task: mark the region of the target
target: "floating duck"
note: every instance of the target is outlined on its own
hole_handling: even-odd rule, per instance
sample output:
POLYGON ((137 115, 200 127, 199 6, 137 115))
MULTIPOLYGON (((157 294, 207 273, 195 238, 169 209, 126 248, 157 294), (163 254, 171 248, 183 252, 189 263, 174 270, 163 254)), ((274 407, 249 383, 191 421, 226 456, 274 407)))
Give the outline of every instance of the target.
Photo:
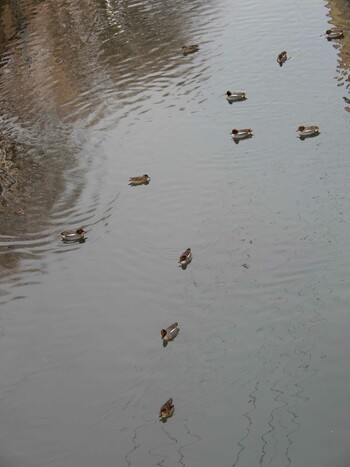
POLYGON ((163 329, 161 330, 161 334, 163 341, 163 343, 166 343, 172 340, 178 335, 179 331, 179 326, 177 322, 175 322, 165 329, 163 329))
POLYGON ((199 46, 195 44, 196 45, 186 45, 182 46, 182 51, 183 55, 186 55, 194 53, 198 51, 199 50, 199 46))
POLYGON ((237 141, 238 140, 249 138, 253 136, 252 130, 250 129, 233 129, 231 133, 233 140, 237 141))
POLYGON ((344 38, 344 32, 341 30, 338 31, 334 30, 327 30, 326 33, 327 40, 339 39, 344 38))
POLYGON ((60 233, 60 236, 63 241, 78 241, 83 239, 84 237, 85 231, 82 229, 84 228, 80 228, 75 230, 70 230, 64 231, 60 233))
POLYGON ((173 415, 174 411, 174 407, 173 400, 174 399, 170 398, 161 406, 159 413, 159 418, 164 422, 173 415))
POLYGON ((239 91, 232 92, 228 90, 226 93, 226 98, 229 103, 231 103, 237 101, 241 101, 246 99, 246 95, 245 92, 239 91))
POLYGON ((277 57, 277 61, 281 67, 287 60, 287 53, 286 51, 282 51, 277 57))
POLYGON ((191 248, 189 248, 181 254, 178 261, 180 265, 184 268, 186 268, 188 264, 192 261, 192 255, 191 248))
POLYGON ((303 126, 299 126, 297 130, 295 131, 299 132, 299 137, 303 139, 303 138, 315 136, 319 134, 319 127, 317 126, 305 126, 301 125, 303 126))
POLYGON ((144 184, 148 184, 151 179, 147 174, 145 174, 141 176, 130 177, 129 181, 129 185, 134 186, 142 185, 144 184))

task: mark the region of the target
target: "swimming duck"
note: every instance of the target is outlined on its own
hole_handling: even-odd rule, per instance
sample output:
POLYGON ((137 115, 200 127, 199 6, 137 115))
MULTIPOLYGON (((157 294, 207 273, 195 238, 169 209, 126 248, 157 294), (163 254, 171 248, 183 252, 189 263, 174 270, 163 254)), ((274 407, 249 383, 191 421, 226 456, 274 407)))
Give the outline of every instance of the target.
POLYGON ((189 248, 181 254, 178 261, 182 267, 187 267, 187 266, 192 260, 192 255, 191 248, 189 248))
POLYGON ((78 241, 84 238, 85 230, 84 232, 83 228, 81 228, 74 230, 70 230, 64 231, 60 233, 60 236, 63 241, 78 241))
POLYGON ((231 133, 232 137, 234 140, 238 140, 252 137, 253 135, 252 130, 250 129, 233 129, 231 133))
POLYGON ((175 322, 165 329, 161 329, 161 335, 164 343, 172 340, 178 335, 179 331, 179 326, 177 322, 175 322))
POLYGON ((319 127, 317 126, 306 126, 302 125, 301 127, 300 125, 296 131, 299 132, 299 137, 302 138, 313 136, 315 136, 319 134, 319 127))
POLYGON ((164 422, 173 415, 174 411, 174 407, 173 400, 174 399, 170 398, 161 406, 159 413, 159 418, 164 422))
POLYGON ((194 53, 198 51, 199 50, 199 46, 195 44, 196 45, 186 45, 182 46, 182 51, 183 55, 186 55, 194 53))
POLYGON ((277 61, 281 67, 287 60, 287 53, 286 51, 282 51, 277 57, 277 61))
POLYGON ((337 39, 344 38, 344 32, 341 30, 338 31, 334 30, 327 30, 326 33, 327 40, 337 39))
POLYGON ((145 174, 141 176, 130 177, 129 181, 129 185, 134 186, 146 184, 148 184, 151 179, 147 174, 145 174))
POLYGON ((229 103, 231 103, 237 101, 241 101, 246 99, 246 95, 245 92, 239 91, 232 92, 228 90, 226 93, 226 98, 229 103))

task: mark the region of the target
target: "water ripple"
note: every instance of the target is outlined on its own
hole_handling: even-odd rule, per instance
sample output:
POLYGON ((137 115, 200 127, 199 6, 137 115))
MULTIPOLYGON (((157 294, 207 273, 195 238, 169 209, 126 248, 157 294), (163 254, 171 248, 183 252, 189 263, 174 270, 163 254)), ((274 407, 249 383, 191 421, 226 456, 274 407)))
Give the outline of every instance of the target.
MULTIPOLYGON (((348 38, 330 44, 323 36, 328 23, 348 31, 348 5, 341 0, 327 4, 272 1, 269 8, 252 0, 232 5, 228 2, 107 0, 99 2, 48 1, 35 4, 5 2, 1 8, 3 29, 0 42, 1 138, 8 140, 10 159, 24 176, 19 182, 16 212, 1 204, 2 225, 0 239, 2 323, 0 333, 5 377, 1 418, 21 417, 21 427, 14 433, 6 426, 0 433, 4 443, 39 465, 87 465, 97 452, 104 457, 96 462, 134 465, 189 464, 198 458, 204 465, 298 465, 298 452, 302 450, 308 463, 323 453, 335 454, 326 442, 304 450, 300 438, 325 437, 319 428, 335 406, 320 413, 317 407, 329 403, 315 385, 337 380, 344 367, 338 362, 329 372, 318 356, 333 352, 333 358, 346 362, 347 297, 348 247, 347 211, 349 162, 343 107, 349 85, 348 38), (165 394, 176 394, 176 413, 166 428, 152 418, 165 394), (319 139, 299 142, 295 131, 300 122, 317 120, 322 129, 319 139), (158 329, 177 319, 182 330, 174 343, 163 349, 158 329), (87 232, 85 244, 62 244, 58 232, 83 225, 87 232), (252 126, 255 138, 235 144, 229 135, 233 126, 252 126), (248 100, 229 107, 224 97, 227 89, 236 87, 247 91, 248 100), (129 188, 128 177, 146 172, 152 176, 150 185, 129 188), (190 245, 194 260, 184 272, 177 264, 179 253, 190 245), (282 43, 292 58, 281 69, 275 62, 282 43), (200 52, 183 57, 181 45, 199 43, 200 52), (57 361, 58 374, 45 365, 48 353, 57 361), (6 384, 6 370, 18 384, 6 384)), ((330 386, 346 404, 346 384, 330 386)))

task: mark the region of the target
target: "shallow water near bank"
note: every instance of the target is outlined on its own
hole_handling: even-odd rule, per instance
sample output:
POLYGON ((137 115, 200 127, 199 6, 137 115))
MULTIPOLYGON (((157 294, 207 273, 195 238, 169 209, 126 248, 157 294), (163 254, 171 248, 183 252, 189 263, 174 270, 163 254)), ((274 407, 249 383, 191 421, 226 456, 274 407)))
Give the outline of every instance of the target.
POLYGON ((27 183, 18 183, 17 211, 11 212, 11 200, 1 207, 0 275, 0 464, 6 466, 176 466, 270 466, 347 467, 349 458, 348 361, 349 289, 348 120, 350 32, 342 41, 326 41, 325 30, 335 27, 350 31, 350 7, 348 1, 270 1, 268 5, 251 0, 235 4, 228 2, 129 1, 41 3, 28 1, 19 4, 1 1, 0 74, 2 138, 15 144, 17 153, 12 156, 27 183), (64 229, 82 226, 87 230, 85 243, 62 244, 58 235, 64 229), (181 332, 165 349, 162 345, 160 329, 177 321, 181 332), (300 141, 295 130, 302 124, 320 125, 320 136, 300 141), (159 407, 170 397, 174 398, 175 414, 164 424, 158 420, 159 407), (252 128, 255 136, 236 145, 230 135, 232 128, 252 128), (225 99, 227 89, 246 91, 248 100, 229 105, 225 99), (129 177, 146 173, 152 177, 148 186, 129 187, 129 177), (194 258, 185 271, 178 267, 178 257, 189 246, 194 258), (199 52, 183 57, 180 47, 184 44, 199 44, 199 52), (290 58, 281 68, 275 57, 284 49, 290 58))

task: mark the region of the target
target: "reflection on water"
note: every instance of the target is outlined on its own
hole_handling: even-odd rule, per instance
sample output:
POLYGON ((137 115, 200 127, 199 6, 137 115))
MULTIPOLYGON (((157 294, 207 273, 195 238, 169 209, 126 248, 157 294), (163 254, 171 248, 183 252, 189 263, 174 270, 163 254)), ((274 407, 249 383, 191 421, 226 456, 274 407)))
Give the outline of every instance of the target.
POLYGON ((348 225, 348 127, 343 107, 344 88, 348 89, 348 33, 343 40, 328 42, 323 34, 331 25, 348 31, 348 1, 294 3, 274 0, 268 5, 251 0, 246 2, 138 0, 41 2, 2 0, 0 4, 0 81, 1 135, 16 184, 6 185, 1 201, 0 314, 1 377, 0 386, 0 447, 6 465, 80 466, 109 465, 152 466, 156 465, 317 466, 344 465, 348 458, 348 358, 349 246, 348 225), (162 347, 159 334, 165 323, 180 322, 181 332, 170 346, 162 347), (85 243, 62 243, 59 232, 82 226, 86 232, 85 243), (165 425, 158 421, 159 404, 172 397, 177 409, 165 425), (295 130, 301 125, 320 125, 320 136, 300 142, 295 130), (232 128, 253 128, 254 138, 234 145, 231 135, 232 128), (248 100, 227 106, 226 89, 245 89, 248 100), (185 271, 178 266, 178 254, 191 245, 194 259, 185 271), (135 188, 128 185, 130 176, 147 173, 153 181, 135 188), (183 44, 200 44, 199 52, 183 56, 183 44), (290 59, 280 68, 276 63, 276 55, 286 49, 290 59), (334 86, 335 73, 340 87, 334 86))
MULTIPOLYGON (((345 86, 347 92, 344 98, 347 104, 346 99, 348 99, 350 86, 350 76, 349 72, 350 68, 350 36, 348 32, 350 31, 350 4, 348 0, 329 0, 326 5, 329 10, 328 16, 330 17, 329 24, 337 29, 344 30, 345 32, 344 38, 340 40, 332 41, 332 44, 338 53, 337 75, 336 77, 339 86, 345 86)), ((345 108, 346 111, 350 112, 350 108, 348 104, 345 108)))
MULTIPOLYGON (((156 91, 162 90, 166 97, 169 93, 169 81, 182 75, 192 62, 186 62, 185 69, 179 70, 181 41, 187 39, 185 25, 200 6, 195 4, 179 9, 170 1, 149 6, 119 1, 113 2, 87 3, 65 2, 58 9, 55 2, 2 2, 2 50, 1 88, 2 136, 16 145, 16 160, 21 174, 11 201, 4 211, 12 216, 2 226, 2 235, 26 236, 28 242, 35 231, 35 240, 40 238, 51 248, 53 230, 93 220, 94 211, 101 202, 101 193, 89 193, 92 197, 84 213, 77 203, 84 185, 86 170, 101 159, 99 144, 108 128, 114 128, 118 120, 133 113, 144 114, 151 111, 154 102, 147 104, 156 91)), ((17 264, 17 259, 12 254, 7 263, 17 264)), ((192 87, 187 86, 186 95, 192 87)), ((176 92, 175 99, 182 93, 176 92)))

